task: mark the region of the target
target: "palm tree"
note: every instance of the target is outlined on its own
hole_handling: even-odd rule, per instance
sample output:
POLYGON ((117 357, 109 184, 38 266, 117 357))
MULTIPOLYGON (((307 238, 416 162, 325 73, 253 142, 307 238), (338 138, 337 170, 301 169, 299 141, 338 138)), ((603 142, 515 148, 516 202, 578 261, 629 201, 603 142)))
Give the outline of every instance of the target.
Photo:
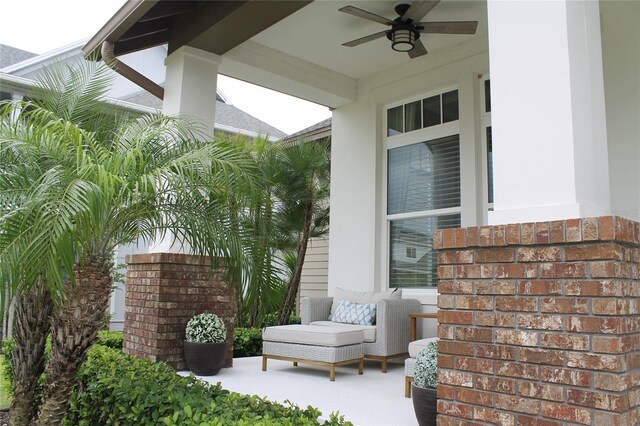
POLYGON ((11 190, 20 193, 20 201, 0 217, 0 261, 4 277, 10 277, 22 270, 23 280, 3 280, 11 294, 23 294, 37 277, 43 278, 55 303, 51 321, 52 351, 46 367, 46 381, 39 417, 40 425, 62 424, 76 373, 104 320, 112 285, 113 253, 117 246, 144 239, 162 238, 169 232, 188 245, 194 253, 225 258, 231 266, 243 255, 239 227, 231 226, 227 200, 231 188, 252 188, 254 173, 252 158, 224 141, 210 143, 199 141, 197 129, 186 120, 159 116, 145 116, 133 120, 115 116, 102 101, 110 82, 105 66, 89 62, 75 68, 46 73, 35 101, 21 105, 23 113, 12 123, 9 107, 0 109, 0 167, 11 178, 0 182, 0 198, 8 197, 5 206, 11 205, 11 190), (23 167, 14 166, 16 158, 22 158, 23 167))
POLYGON ((278 187, 277 196, 280 201, 280 211, 279 216, 282 222, 281 227, 292 230, 291 235, 294 243, 296 260, 292 273, 289 279, 278 321, 279 324, 288 324, 294 307, 299 288, 308 243, 310 238, 320 236, 328 231, 328 205, 330 168, 329 145, 327 141, 303 143, 283 149, 281 155, 282 175, 278 187))

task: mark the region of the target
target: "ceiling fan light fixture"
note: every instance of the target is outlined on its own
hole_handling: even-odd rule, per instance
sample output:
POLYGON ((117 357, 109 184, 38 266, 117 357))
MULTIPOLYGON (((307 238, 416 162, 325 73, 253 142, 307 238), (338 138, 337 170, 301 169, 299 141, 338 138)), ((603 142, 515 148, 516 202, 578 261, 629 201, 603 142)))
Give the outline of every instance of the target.
POLYGON ((410 51, 414 48, 418 33, 408 28, 399 28, 401 29, 396 29, 391 32, 392 49, 396 51, 402 52, 406 52, 410 51))

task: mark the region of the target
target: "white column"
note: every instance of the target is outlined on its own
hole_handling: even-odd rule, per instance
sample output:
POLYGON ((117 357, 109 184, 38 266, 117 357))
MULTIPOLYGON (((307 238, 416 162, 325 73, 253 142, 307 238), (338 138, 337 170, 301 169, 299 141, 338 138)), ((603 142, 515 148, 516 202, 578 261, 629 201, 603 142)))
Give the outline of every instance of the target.
POLYGON ((599 4, 595 1, 556 0, 552 1, 496 1, 488 0, 488 13, 493 139, 494 211, 489 214, 490 224, 539 221, 610 214, 607 142, 599 12, 599 4))
MULTIPOLYGON (((22 107, 20 106, 14 106, 12 112, 11 111, 11 116, 10 118, 12 122, 16 121, 20 115, 22 111, 22 107)), ((20 93, 15 93, 13 94, 12 95, 12 101, 23 101, 24 99, 24 95, 20 93)))
MULTIPOLYGON (((163 103, 163 114, 168 115, 178 115, 187 117, 193 120, 200 126, 202 138, 206 140, 212 140, 214 131, 218 67, 221 61, 220 56, 184 45, 166 58, 166 68, 165 91, 163 103)), ((187 244, 183 245, 176 241, 174 235, 167 233, 162 240, 153 242, 149 248, 149 252, 180 252, 187 253, 191 251, 187 244)))
POLYGON ((218 67, 221 61, 221 57, 212 53, 190 47, 185 45, 167 57, 166 66, 165 94, 163 104, 163 113, 167 115, 183 115, 193 119, 203 126, 203 135, 212 139, 215 119, 217 81, 218 67))

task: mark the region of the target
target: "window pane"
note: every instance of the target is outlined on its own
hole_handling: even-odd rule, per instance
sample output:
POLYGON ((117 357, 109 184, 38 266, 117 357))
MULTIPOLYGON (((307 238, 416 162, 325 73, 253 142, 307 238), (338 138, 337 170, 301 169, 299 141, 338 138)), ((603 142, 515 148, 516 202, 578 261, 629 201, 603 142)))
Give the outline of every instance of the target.
POLYGON ((388 150, 388 179, 387 210, 388 214, 392 214, 439 209, 460 206, 460 160, 459 139, 458 135, 448 137, 388 150))
POLYGON ((490 84, 490 80, 485 80, 484 84, 485 104, 485 111, 487 112, 491 112, 491 101, 490 84))
POLYGON ((409 132, 415 130, 421 129, 421 101, 416 101, 404 105, 405 123, 405 132, 409 132))
POLYGON ((387 132, 387 136, 392 136, 403 133, 403 106, 397 106, 399 107, 392 108, 388 110, 387 125, 388 127, 387 132))
POLYGON ((443 123, 459 120, 459 113, 458 90, 453 91, 442 94, 442 111, 443 123))
POLYGON ((407 287, 411 288, 422 287, 437 287, 437 251, 433 249, 433 232, 437 229, 460 227, 460 214, 442 216, 390 221, 390 254, 389 287, 407 287))
POLYGON ((486 130, 487 152, 487 157, 488 195, 488 203, 494 203, 493 180, 493 172, 492 143, 492 128, 487 126, 486 130))
POLYGON ((423 100, 423 127, 428 127, 436 125, 441 124, 440 101, 440 95, 424 99, 423 100))

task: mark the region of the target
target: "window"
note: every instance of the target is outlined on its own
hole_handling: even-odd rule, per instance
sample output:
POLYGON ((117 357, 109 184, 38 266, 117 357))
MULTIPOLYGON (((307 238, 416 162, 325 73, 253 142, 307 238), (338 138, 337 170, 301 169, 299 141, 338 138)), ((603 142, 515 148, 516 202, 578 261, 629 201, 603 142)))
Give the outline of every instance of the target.
POLYGON ((387 136, 393 136, 426 128, 458 120, 459 118, 459 103, 457 90, 453 90, 448 92, 404 104, 387 110, 387 136))
POLYGON ((392 148, 387 150, 387 212, 389 251, 389 287, 409 287, 420 288, 437 286, 437 253, 433 248, 433 234, 436 229, 456 227, 460 227, 461 190, 460 167, 460 146, 458 134, 441 138, 392 148))
POLYGON ((489 211, 493 210, 494 197, 493 178, 493 153, 492 138, 491 115, 491 104, 490 81, 489 77, 484 78, 482 88, 483 99, 482 106, 481 123, 483 131, 484 144, 484 148, 486 152, 486 199, 489 211))

